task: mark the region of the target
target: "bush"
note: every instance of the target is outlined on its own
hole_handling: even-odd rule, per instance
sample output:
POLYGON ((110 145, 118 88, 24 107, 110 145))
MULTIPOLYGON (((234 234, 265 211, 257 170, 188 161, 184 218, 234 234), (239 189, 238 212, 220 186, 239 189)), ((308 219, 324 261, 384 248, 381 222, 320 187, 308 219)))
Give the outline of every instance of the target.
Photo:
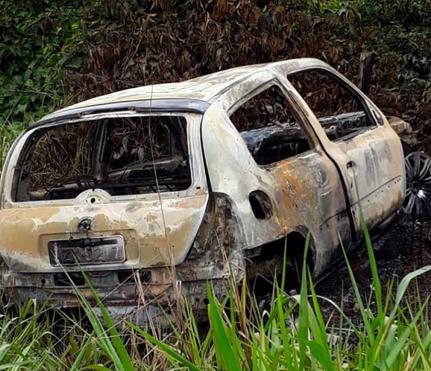
POLYGON ((60 104, 69 92, 63 90, 62 78, 64 69, 78 69, 81 65, 82 50, 80 50, 83 6, 80 2, 54 2, 47 0, 39 2, 32 2, 0 0, 0 6, 4 11, 0 12, 0 113, 0 124, 7 122, 27 122, 39 117, 60 104))

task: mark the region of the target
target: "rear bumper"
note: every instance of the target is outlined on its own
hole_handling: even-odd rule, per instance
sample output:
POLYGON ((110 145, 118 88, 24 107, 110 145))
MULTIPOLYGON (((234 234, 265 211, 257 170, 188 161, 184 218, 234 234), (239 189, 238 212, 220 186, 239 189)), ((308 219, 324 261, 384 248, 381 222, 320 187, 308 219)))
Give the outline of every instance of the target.
MULTIPOLYGON (((164 283, 158 284, 142 281, 148 278, 148 272, 116 271, 101 277, 89 277, 97 294, 114 318, 125 317, 139 323, 145 323, 151 319, 153 322, 162 323, 170 316, 176 312, 178 305, 184 298, 190 303, 192 308, 197 315, 206 315, 206 300, 207 281, 211 282, 217 296, 226 292, 229 277, 218 277, 207 280, 197 280, 183 281, 173 279, 171 283, 164 283)), ((73 273, 69 280, 66 275, 59 277, 52 274, 28 274, 6 273, 3 277, 5 294, 15 304, 20 306, 30 299, 34 299, 41 303, 48 303, 59 308, 70 308, 79 307, 80 303, 76 290, 80 291, 83 295, 93 306, 97 307, 92 290, 86 285, 82 283, 83 278, 73 273), (71 280, 77 282, 72 284, 71 280)))
MULTIPOLYGON (((187 300, 196 314, 206 315, 207 283, 211 283, 217 296, 221 296, 225 293, 231 273, 237 282, 243 279, 243 263, 242 255, 233 253, 230 257, 229 262, 214 261, 210 262, 206 259, 189 260, 175 267, 166 267, 137 270, 122 270, 99 272, 85 272, 98 296, 103 303, 116 318, 123 315, 130 319, 141 323, 146 322, 150 319, 154 322, 163 323, 165 319, 176 311, 183 299, 187 300)), ((19 273, 10 271, 3 265, 1 277, 3 290, 10 301, 17 305, 21 305, 32 298, 41 303, 48 303, 60 308, 73 308, 81 305, 77 290, 96 308, 96 301, 93 293, 81 272, 43 273, 19 273)))

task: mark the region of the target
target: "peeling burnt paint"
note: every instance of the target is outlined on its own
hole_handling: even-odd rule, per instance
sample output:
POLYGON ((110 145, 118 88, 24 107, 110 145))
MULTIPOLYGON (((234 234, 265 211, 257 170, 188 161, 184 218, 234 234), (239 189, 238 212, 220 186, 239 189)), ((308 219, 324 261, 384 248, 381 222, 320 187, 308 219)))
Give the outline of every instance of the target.
MULTIPOLYGON (((140 320, 145 320, 148 313, 159 313, 161 321, 166 319, 160 309, 172 312, 178 295, 186 295, 195 311, 204 313, 206 308, 206 283, 211 280, 217 295, 222 296, 232 276, 238 283, 242 281, 245 270, 245 264, 241 247, 242 232, 231 210, 231 202, 224 196, 215 194, 210 203, 204 223, 186 260, 174 267, 164 267, 147 269, 100 271, 88 270, 87 274, 101 299, 111 307, 121 306, 134 308, 133 313, 139 313, 140 320), (204 251, 199 249, 198 244, 204 245, 204 251)), ((79 302, 68 278, 62 273, 21 273, 5 269, 2 273, 2 280, 5 291, 17 304, 24 303, 27 299, 35 298, 41 301, 48 300, 62 307, 78 306, 79 302)), ((92 292, 86 286, 80 272, 73 273, 69 272, 74 282, 89 301, 93 302, 92 292)))
MULTIPOLYGON (((213 281, 217 294, 222 295, 230 277, 241 283, 246 271, 251 275, 274 269, 274 254, 265 262, 266 250, 276 245, 297 255, 308 232, 312 237, 312 269, 316 277, 331 266, 340 242, 353 247, 361 229, 359 214, 360 205, 370 230, 388 222, 401 206, 405 195, 405 178, 401 141, 378 108, 348 81, 324 63, 313 59, 301 59, 256 66, 247 66, 176 84, 165 84, 128 90, 93 99, 54 113, 23 134, 11 150, 2 174, 0 194, 0 253, 2 258, 1 277, 4 288, 17 303, 32 298, 51 301, 61 306, 77 306, 78 302, 61 266, 51 263, 49 252, 50 242, 73 240, 87 248, 98 241, 120 235, 124 242, 125 260, 86 265, 85 269, 102 299, 111 307, 135 308, 141 317, 160 314, 160 308, 174 313, 178 295, 186 295, 196 310, 205 311, 206 281, 213 281), (187 122, 187 146, 189 153, 191 183, 187 189, 171 192, 113 195, 97 186, 84 190, 73 198, 17 202, 12 196, 17 165, 30 137, 38 130, 67 124, 119 118, 144 117, 150 115, 181 115, 187 122), (289 74, 309 68, 319 68, 333 74, 359 96, 376 118, 375 128, 355 131, 347 140, 341 129, 357 125, 360 114, 327 119, 338 124, 330 126, 317 118, 288 80, 289 74), (300 126, 278 124, 262 129, 239 133, 229 116, 249 98, 274 85, 283 90, 300 126), (259 163, 257 152, 262 144, 294 137, 310 146, 296 153, 294 144, 289 158, 259 163), (164 100, 144 112, 129 103, 151 100, 164 100), (183 108, 193 106, 199 99, 199 109, 175 109, 175 99, 180 100, 183 108), (171 110, 157 110, 160 105, 171 110), (68 115, 76 111, 80 116, 68 115), (114 109, 120 103, 121 111, 114 109)), ((67 270, 87 298, 91 299, 91 293, 79 276, 80 266, 67 266, 67 270)))

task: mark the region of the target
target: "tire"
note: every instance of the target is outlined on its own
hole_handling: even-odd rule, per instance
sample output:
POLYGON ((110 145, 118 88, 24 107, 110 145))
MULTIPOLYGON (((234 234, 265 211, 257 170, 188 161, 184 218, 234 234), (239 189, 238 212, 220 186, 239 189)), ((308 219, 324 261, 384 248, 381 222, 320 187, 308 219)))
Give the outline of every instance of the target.
POLYGON ((403 206, 403 211, 406 215, 410 215, 415 220, 422 221, 431 219, 431 156, 419 151, 409 153, 405 157, 406 181, 406 197, 403 206))

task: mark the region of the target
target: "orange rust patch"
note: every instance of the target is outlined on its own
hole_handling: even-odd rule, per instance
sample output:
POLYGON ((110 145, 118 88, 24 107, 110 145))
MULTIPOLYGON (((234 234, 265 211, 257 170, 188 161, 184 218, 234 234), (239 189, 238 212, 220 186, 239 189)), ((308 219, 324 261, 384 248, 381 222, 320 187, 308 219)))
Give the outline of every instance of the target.
MULTIPOLYGON (((102 235, 125 234, 127 262, 135 261, 135 266, 140 268, 158 265, 177 264, 182 260, 191 244, 200 225, 207 198, 206 194, 177 200, 162 200, 162 209, 158 200, 149 200, 135 201, 132 208, 130 202, 118 202, 107 204, 99 204, 95 207, 88 205, 50 206, 10 209, 4 209, 0 211, 0 246, 6 255, 10 252, 24 261, 25 256, 40 259, 44 271, 51 269, 48 258, 47 243, 49 239, 68 239, 73 235, 77 235, 79 222, 83 217, 92 219, 92 229, 90 235, 102 235), (136 231, 131 234, 125 231, 136 231)), ((39 263, 37 268, 34 264, 35 271, 40 271, 39 263)), ((27 266, 35 263, 26 262, 27 266)))

